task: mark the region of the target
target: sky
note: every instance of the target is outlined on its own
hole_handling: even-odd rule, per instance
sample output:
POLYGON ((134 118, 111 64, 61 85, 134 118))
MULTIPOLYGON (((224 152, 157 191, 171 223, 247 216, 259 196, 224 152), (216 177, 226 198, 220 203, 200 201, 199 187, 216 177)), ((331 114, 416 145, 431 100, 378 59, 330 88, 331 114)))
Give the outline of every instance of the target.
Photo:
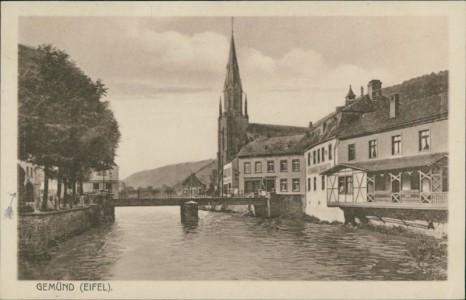
MULTIPOLYGON (((231 18, 221 17, 127 17, 21 17, 19 24, 19 43, 31 46, 50 44, 68 53, 77 66, 93 79, 101 79, 109 90, 104 101, 109 101, 120 127, 122 137, 115 162, 120 166, 120 180, 135 172, 163 166, 169 164, 215 158, 217 150, 217 123, 219 98, 222 94, 231 32, 231 18)), ((343 103, 350 84, 358 96, 362 85, 367 91, 367 83, 373 79, 380 79, 384 86, 390 86, 421 75, 448 69, 448 32, 447 19, 442 17, 234 17, 234 34, 243 88, 248 98, 248 110, 250 122, 301 126, 317 121, 343 103)))

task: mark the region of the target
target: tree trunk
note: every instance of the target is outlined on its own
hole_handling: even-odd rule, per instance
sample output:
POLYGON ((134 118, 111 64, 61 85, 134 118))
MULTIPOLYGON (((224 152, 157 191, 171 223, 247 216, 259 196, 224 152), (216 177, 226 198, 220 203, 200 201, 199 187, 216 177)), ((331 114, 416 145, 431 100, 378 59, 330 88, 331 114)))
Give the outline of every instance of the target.
POLYGON ((55 201, 55 209, 58 210, 60 209, 59 204, 61 198, 62 182, 63 181, 61 177, 58 177, 57 182, 57 191, 56 198, 57 196, 57 201, 55 201))
POLYGON ((45 166, 44 171, 44 185, 43 198, 42 207, 42 211, 46 211, 47 210, 48 198, 48 183, 49 177, 47 168, 45 166))
POLYGON ((76 196, 76 182, 73 178, 72 183, 72 195, 70 203, 70 208, 72 208, 73 207, 76 196))
POLYGON ((68 181, 65 177, 63 180, 64 195, 63 198, 64 207, 66 207, 68 201, 67 200, 67 187, 68 181))
POLYGON ((79 185, 80 195, 83 195, 83 181, 81 180, 79 180, 79 185))

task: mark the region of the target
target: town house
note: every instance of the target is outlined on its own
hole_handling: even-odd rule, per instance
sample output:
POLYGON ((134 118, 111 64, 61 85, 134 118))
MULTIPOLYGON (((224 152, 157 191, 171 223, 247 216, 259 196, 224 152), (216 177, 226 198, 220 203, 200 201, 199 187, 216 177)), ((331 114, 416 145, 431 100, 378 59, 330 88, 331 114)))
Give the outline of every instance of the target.
POLYGON ((328 207, 353 208, 405 208, 421 210, 446 210, 448 195, 448 93, 440 94, 416 99, 393 93, 390 98, 382 97, 372 98, 375 109, 371 112, 365 113, 340 132, 336 155, 337 165, 324 171, 320 174, 327 177, 327 203, 328 207))
POLYGON ((258 139, 244 146, 238 155, 239 171, 239 185, 240 193, 248 194, 260 191, 274 192, 277 194, 304 194, 305 189, 304 184, 305 173, 303 152, 300 143, 304 135, 263 138, 258 139))

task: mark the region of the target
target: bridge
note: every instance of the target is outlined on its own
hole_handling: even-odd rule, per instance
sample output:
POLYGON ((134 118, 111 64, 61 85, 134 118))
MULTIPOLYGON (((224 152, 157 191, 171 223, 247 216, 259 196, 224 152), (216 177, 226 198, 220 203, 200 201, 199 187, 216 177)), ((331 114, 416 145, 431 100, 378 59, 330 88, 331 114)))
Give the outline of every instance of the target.
POLYGON ((178 198, 174 197, 172 198, 129 198, 113 199, 112 202, 115 207, 143 206, 180 206, 184 204, 189 201, 193 201, 200 205, 267 205, 267 198, 247 198, 243 197, 239 198, 234 197, 234 198, 209 197, 197 198, 184 198, 182 197, 178 198))
POLYGON ((262 210, 267 217, 270 217, 270 199, 265 197, 245 198, 247 197, 231 197, 227 198, 217 197, 207 197, 191 198, 179 197, 181 198, 173 197, 166 198, 130 198, 108 199, 107 202, 112 208, 114 211, 114 207, 127 207, 150 206, 180 206, 181 221, 185 223, 190 223, 198 221, 198 205, 204 206, 231 205, 252 205, 256 208, 262 210))

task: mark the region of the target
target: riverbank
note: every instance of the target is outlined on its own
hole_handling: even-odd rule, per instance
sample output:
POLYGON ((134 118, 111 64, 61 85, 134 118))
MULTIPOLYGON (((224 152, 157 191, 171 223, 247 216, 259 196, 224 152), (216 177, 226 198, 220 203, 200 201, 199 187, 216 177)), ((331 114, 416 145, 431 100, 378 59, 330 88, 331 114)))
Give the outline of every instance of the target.
POLYGON ((302 219, 303 222, 317 224, 326 224, 343 226, 349 230, 356 231, 370 231, 381 236, 395 236, 405 241, 409 255, 415 259, 416 263, 413 267, 434 280, 446 280, 447 276, 448 250, 447 235, 443 235, 442 238, 431 236, 421 232, 417 232, 401 226, 388 226, 369 224, 359 224, 355 226, 348 224, 344 225, 343 223, 335 221, 333 222, 322 221, 313 216, 305 215, 302 219))
POLYGON ((67 240, 101 224, 114 221, 114 207, 103 205, 87 205, 89 206, 75 207, 70 209, 54 211, 23 213, 19 215, 18 224, 18 255, 33 257, 37 259, 45 259, 50 256, 49 252, 53 250, 59 243, 67 240))

